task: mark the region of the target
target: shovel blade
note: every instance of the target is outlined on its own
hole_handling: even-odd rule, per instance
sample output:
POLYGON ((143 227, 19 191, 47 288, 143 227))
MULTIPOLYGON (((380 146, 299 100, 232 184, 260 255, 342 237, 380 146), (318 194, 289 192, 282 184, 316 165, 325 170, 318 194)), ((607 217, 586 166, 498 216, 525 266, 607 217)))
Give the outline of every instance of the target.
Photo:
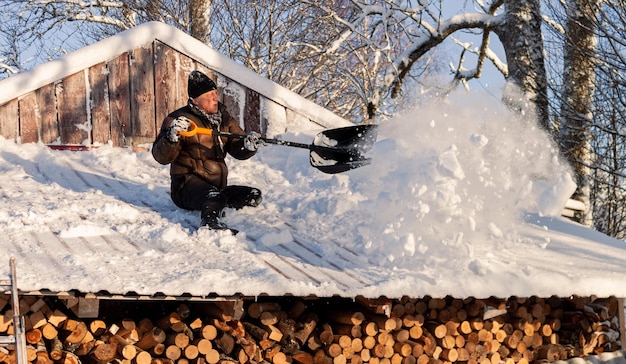
POLYGON ((321 171, 328 174, 333 174, 340 173, 367 165, 371 163, 371 158, 367 158, 355 160, 351 160, 342 162, 332 163, 328 160, 323 160, 321 163, 317 156, 315 157, 312 154, 316 152, 311 152, 311 165, 321 171), (314 163, 314 157, 316 161, 314 163))
POLYGON ((310 162, 312 166, 325 173, 333 174, 339 173, 366 165, 371 164, 371 158, 367 158, 365 155, 372 147, 377 137, 377 125, 369 124, 371 125, 359 125, 323 131, 317 134, 310 148, 310 162))

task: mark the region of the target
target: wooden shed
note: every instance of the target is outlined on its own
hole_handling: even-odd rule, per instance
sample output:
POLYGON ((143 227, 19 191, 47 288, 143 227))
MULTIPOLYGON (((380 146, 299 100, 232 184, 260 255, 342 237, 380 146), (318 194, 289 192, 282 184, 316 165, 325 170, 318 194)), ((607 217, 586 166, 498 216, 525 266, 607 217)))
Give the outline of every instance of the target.
POLYGON ((177 29, 158 22, 144 24, 133 29, 84 48, 65 57, 2 81, 0 99, 0 136, 23 143, 38 142, 54 146, 84 148, 109 143, 115 146, 138 147, 153 141, 162 120, 168 113, 185 104, 187 99, 187 76, 191 70, 198 69, 210 75, 217 83, 224 103, 247 131, 254 130, 269 136, 305 126, 333 127, 351 125, 346 120, 245 68, 177 29))

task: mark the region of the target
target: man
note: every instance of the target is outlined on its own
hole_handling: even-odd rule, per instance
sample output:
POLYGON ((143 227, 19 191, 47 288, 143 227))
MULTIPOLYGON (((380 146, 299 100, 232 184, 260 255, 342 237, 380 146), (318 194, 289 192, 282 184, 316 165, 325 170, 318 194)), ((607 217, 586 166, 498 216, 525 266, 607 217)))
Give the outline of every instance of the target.
POLYGON ((244 139, 219 136, 217 132, 226 132, 236 134, 246 134, 237 122, 227 111, 225 107, 218 99, 217 85, 206 75, 199 71, 192 71, 188 79, 188 104, 169 114, 164 120, 159 133, 153 145, 152 152, 154 159, 162 164, 170 164, 171 188, 171 198, 177 206, 184 209, 201 211, 201 225, 213 229, 230 229, 235 235, 237 231, 229 228, 219 220, 225 207, 238 209, 248 206, 258 207, 262 199, 260 189, 244 186, 227 186, 228 169, 225 161, 226 153, 239 160, 247 159, 253 156, 262 142, 258 133, 250 131, 244 139), (197 134, 186 138, 178 133, 189 130, 191 120, 199 127, 213 129, 213 135, 197 134))

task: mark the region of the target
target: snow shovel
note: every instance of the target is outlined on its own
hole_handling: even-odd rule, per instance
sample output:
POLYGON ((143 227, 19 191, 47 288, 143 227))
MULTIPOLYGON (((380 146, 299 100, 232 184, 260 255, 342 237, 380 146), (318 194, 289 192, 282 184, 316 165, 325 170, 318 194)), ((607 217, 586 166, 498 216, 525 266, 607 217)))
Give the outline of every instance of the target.
MULTIPOLYGON (((310 149, 310 165, 325 173, 332 174, 348 171, 371 163, 371 159, 364 155, 372 148, 377 136, 377 125, 370 124, 368 125, 358 125, 326 130, 321 132, 316 135, 312 144, 308 144, 261 137, 260 139, 265 143, 310 149)), ((187 131, 180 131, 179 134, 183 136, 192 136, 196 134, 213 135, 212 129, 199 127, 191 120, 190 127, 187 131)), ((244 139, 246 135, 223 132, 218 132, 221 137, 244 139)))

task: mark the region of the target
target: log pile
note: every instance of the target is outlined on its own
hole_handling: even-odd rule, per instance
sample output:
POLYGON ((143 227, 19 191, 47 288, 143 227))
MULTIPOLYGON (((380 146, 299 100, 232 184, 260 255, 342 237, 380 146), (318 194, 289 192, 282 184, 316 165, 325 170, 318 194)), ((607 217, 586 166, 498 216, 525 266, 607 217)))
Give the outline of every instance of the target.
MULTIPOLYGON (((262 301, 201 302, 194 305, 179 302, 171 312, 153 317, 129 317, 107 322, 101 318, 80 320, 69 310, 63 310, 49 303, 49 298, 24 296, 20 304, 26 331, 28 362, 40 364, 62 363, 67 364, 89 363, 184 364, 246 364, 250 363, 279 364, 446 364, 453 363, 482 364, 519 364, 549 362, 621 349, 619 338, 619 299, 513 297, 504 299, 405 298, 392 300, 382 298, 371 300, 360 297, 353 301, 326 299, 266 298, 262 301)), ((13 334, 12 309, 0 293, 0 335, 13 334)), ((0 348, 0 362, 15 364, 15 354, 11 347, 0 348)))

